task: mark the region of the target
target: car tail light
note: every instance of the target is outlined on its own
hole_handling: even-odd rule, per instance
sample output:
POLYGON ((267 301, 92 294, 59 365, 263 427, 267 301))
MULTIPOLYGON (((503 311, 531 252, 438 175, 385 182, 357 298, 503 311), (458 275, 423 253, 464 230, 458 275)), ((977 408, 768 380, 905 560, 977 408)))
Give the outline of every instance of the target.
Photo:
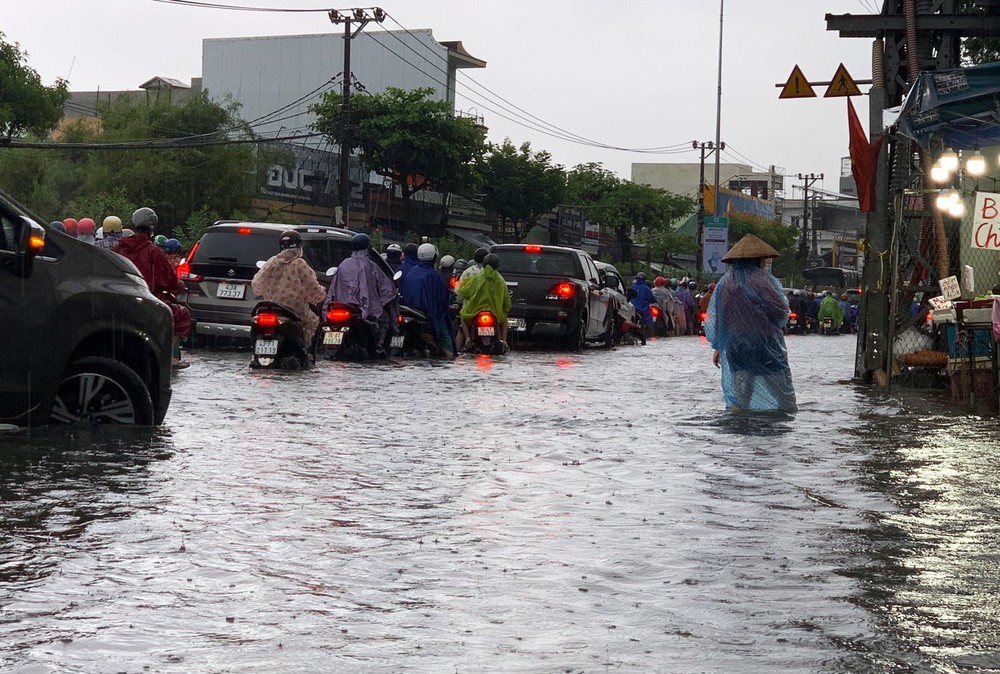
POLYGON ((567 282, 563 282, 558 284, 557 284, 551 288, 545 298, 548 300, 566 300, 572 298, 574 295, 576 290, 574 284, 567 282))
POLYGON ((459 285, 459 281, 458 277, 454 276, 452 276, 449 280, 449 284, 450 288, 454 290, 459 285))
POLYGON ((797 320, 798 318, 798 314, 795 312, 790 312, 789 317, 790 320, 797 320))
POLYGON ((704 323, 707 319, 707 313, 708 312, 704 311, 700 313, 699 320, 704 323))
POLYGON ((262 312, 257 314, 253 318, 253 323, 260 327, 269 328, 276 327, 280 321, 278 314, 267 312, 262 312))
POLYGON ((249 227, 239 227, 237 231, 238 231, 238 234, 243 235, 248 235, 252 233, 252 229, 249 227))
POLYGON ((176 269, 178 277, 183 281, 200 282, 205 278, 202 275, 192 274, 190 270, 190 261, 193 260, 195 254, 201 242, 196 242, 187 256, 181 262, 176 269))
POLYGON ((492 313, 488 312, 480 312, 476 317, 476 321, 478 326, 483 327, 493 327, 496 322, 496 318, 492 313))
POLYGON ((658 318, 661 314, 661 312, 660 308, 656 305, 650 305, 651 313, 654 318, 658 318))
POLYGON ((342 307, 332 307, 327 310, 326 315, 328 322, 336 324, 349 322, 352 313, 349 309, 342 307))
POLYGON ((524 248, 524 252, 529 253, 541 253, 543 248, 539 245, 525 245, 524 248))

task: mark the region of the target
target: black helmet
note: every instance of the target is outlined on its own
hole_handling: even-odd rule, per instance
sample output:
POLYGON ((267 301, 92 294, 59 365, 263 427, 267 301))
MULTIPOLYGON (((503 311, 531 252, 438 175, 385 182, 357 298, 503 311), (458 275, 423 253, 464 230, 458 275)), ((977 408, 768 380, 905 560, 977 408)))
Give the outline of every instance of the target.
POLYGON ((403 248, 403 255, 407 258, 414 260, 417 258, 417 254, 418 246, 416 243, 407 243, 403 248))
POLYGON ((480 247, 476 250, 473 257, 474 261, 479 264, 484 264, 484 261, 489 251, 485 248, 480 247))
POLYGON ((494 269, 499 269, 500 263, 499 257, 495 254, 486 254, 482 262, 486 266, 492 267, 494 269))
POLYGON ((302 244, 302 239, 299 233, 293 230, 287 230, 280 235, 279 242, 279 250, 285 250, 295 248, 301 248, 302 244))
POLYGON ((697 282, 693 280, 692 280, 688 282, 688 288, 691 290, 695 290, 697 287, 697 282))
POLYGON ((156 214, 151 208, 146 207, 142 207, 134 211, 131 218, 133 230, 138 230, 151 229, 158 224, 158 218, 156 214))
POLYGON ((351 245, 352 251, 356 251, 367 250, 371 245, 370 237, 366 234, 360 233, 353 236, 351 240, 351 245))

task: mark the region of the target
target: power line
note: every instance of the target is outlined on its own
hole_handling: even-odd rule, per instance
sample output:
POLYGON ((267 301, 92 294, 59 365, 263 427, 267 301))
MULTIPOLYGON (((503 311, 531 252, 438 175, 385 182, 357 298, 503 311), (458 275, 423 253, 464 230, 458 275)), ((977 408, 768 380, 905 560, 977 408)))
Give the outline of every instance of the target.
POLYGON ((332 9, 316 8, 291 8, 261 7, 233 5, 205 2, 197 0, 151 0, 163 4, 183 6, 213 9, 237 11, 258 12, 287 13, 329 13, 332 9))

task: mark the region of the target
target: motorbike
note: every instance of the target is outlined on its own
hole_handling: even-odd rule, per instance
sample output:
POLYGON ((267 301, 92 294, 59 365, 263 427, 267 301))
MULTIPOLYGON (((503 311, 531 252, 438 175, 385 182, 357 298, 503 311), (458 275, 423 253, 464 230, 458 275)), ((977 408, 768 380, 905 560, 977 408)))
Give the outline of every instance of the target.
POLYGON ((697 318, 698 316, 697 329, 697 335, 705 335, 705 324, 707 320, 708 312, 706 311, 701 311, 696 313, 697 318))
POLYGON ((470 337, 470 349, 472 353, 491 355, 501 355, 505 353, 505 347, 500 338, 498 322, 495 315, 488 311, 481 311, 475 317, 473 323, 473 331, 470 337))
POLYGON ((799 316, 796 312, 790 312, 786 326, 786 330, 788 334, 802 334, 805 325, 800 321, 799 316))
POLYGON ((834 335, 839 332, 834 328, 833 324, 833 320, 830 316, 822 319, 819 323, 819 333, 822 335, 834 335))
POLYGON ((388 335, 382 338, 383 333, 378 324, 365 320, 359 307, 347 303, 333 302, 326 308, 317 339, 317 352, 329 360, 361 361, 386 359, 390 350, 402 348, 402 335, 388 335))
POLYGON ((303 324, 294 311, 282 305, 267 301, 260 301, 253 309, 251 315, 251 338, 252 352, 251 367, 255 369, 282 369, 293 370, 309 368, 315 357, 306 341, 303 324))
POLYGON ((430 357, 439 357, 443 355, 429 317, 423 312, 400 304, 398 321, 400 335, 394 337, 391 347, 393 356, 425 358, 430 357))
POLYGON ((661 309, 659 305, 651 304, 650 309, 653 319, 653 327, 654 335, 658 337, 664 337, 668 335, 670 330, 670 322, 668 317, 665 312, 661 309))

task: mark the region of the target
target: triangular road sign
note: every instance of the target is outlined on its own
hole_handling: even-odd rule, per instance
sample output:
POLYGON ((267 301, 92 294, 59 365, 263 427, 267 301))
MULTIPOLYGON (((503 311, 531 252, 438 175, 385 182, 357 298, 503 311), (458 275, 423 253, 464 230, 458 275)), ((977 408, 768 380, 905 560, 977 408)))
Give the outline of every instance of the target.
POLYGON ((797 98, 816 97, 817 95, 808 81, 805 77, 798 65, 795 65, 792 72, 782 90, 778 99, 791 98, 797 98))
POLYGON ((838 97, 863 95, 843 64, 841 63, 831 81, 823 97, 838 97))

